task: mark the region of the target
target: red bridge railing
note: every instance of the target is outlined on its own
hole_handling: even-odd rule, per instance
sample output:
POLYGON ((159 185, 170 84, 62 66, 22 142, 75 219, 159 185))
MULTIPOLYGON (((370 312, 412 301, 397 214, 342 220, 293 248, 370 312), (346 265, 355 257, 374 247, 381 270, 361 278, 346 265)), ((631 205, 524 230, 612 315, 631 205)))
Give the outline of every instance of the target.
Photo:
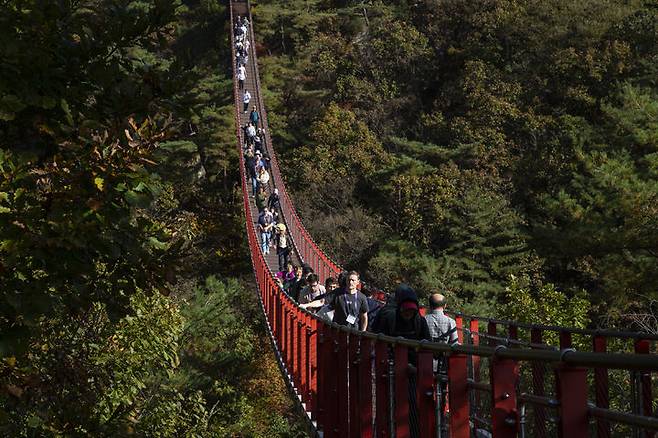
MULTIPOLYGON (((599 437, 626 436, 653 437, 658 427, 654 399, 658 361, 655 354, 657 337, 642 334, 580 330, 559 327, 537 326, 457 314, 461 345, 453 346, 395 338, 357 331, 321 320, 315 315, 299 308, 277 285, 260 249, 249 202, 248 184, 241 147, 243 143, 239 120, 240 102, 237 83, 233 83, 236 106, 236 135, 240 152, 240 170, 247 236, 261 303, 281 368, 290 387, 299 398, 311 424, 326 437, 471 437, 480 431, 496 438, 523 436, 599 437), (632 343, 629 353, 606 353, 607 345, 623 343, 632 343), (433 358, 444 358, 448 365, 446 375, 433 373, 433 358), (575 351, 573 339, 592 346, 590 351, 575 351), (552 333, 559 338, 559 347, 548 346, 546 339, 552 333)), ((282 197, 282 212, 301 258, 323 277, 337 274, 340 269, 319 249, 303 226, 287 193, 272 146, 264 104, 260 92, 260 82, 258 78, 255 96, 265 129, 271 158, 273 180, 282 197)), ((230 17, 234 24, 233 7, 239 2, 231 2, 230 17)), ((231 31, 231 41, 235 58, 233 35, 231 31)), ((257 69, 254 49, 252 60, 257 69)))

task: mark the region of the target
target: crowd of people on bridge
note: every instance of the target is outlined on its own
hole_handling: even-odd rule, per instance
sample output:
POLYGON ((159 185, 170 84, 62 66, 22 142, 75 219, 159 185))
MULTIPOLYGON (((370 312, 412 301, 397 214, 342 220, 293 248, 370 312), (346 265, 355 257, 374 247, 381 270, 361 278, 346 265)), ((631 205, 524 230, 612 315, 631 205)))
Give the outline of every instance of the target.
MULTIPOLYGON (((279 191, 275 187, 270 193, 270 159, 266 153, 265 137, 258 110, 254 107, 249 114, 248 122, 242 127, 244 142, 243 148, 246 170, 252 186, 252 193, 258 212, 257 226, 262 252, 266 255, 270 254, 271 246, 275 244, 278 257, 278 270, 276 277, 280 286, 302 307, 336 323, 360 330, 367 330, 392 336, 401 336, 409 339, 438 341, 452 344, 457 342, 456 322, 444 313, 446 298, 438 293, 431 295, 428 303, 430 311, 422 317, 416 292, 410 286, 400 285, 388 302, 384 304, 366 295, 368 289, 362 287, 359 274, 354 271, 341 273, 337 279, 331 277, 327 278, 324 285, 320 284, 320 278, 308 265, 294 266, 290 260, 291 242, 285 224, 280 219, 280 202, 279 191)), ((246 68, 250 44, 248 18, 238 16, 234 26, 238 86, 243 92, 244 113, 248 114, 251 95, 245 85, 247 76, 246 68)))
MULTIPOLYGON (((444 313, 447 303, 446 297, 438 292, 430 295, 428 301, 428 310, 423 316, 416 291, 408 285, 400 284, 385 303, 373 298, 369 288, 362 284, 359 273, 355 271, 343 272, 337 278, 329 277, 321 285, 320 278, 307 263, 296 267, 291 259, 291 240, 281 216, 281 203, 278 189, 271 184, 270 169, 270 159, 266 150, 264 127, 255 105, 249 112, 252 97, 247 85, 247 65, 250 45, 248 33, 249 20, 238 16, 234 27, 236 56, 236 77, 239 88, 242 92, 243 112, 250 115, 242 128, 244 141, 243 152, 247 175, 251 182, 251 194, 258 212, 257 228, 263 255, 270 255, 272 245, 276 247, 278 262, 277 283, 301 308, 314 312, 322 318, 356 330, 378 333, 394 337, 447 343, 451 345, 458 343, 457 322, 444 313)), ((415 383, 410 381, 410 414, 415 415, 415 383)), ((434 372, 440 372, 443 365, 439 357, 434 359, 434 372)), ((409 364, 412 369, 415 365, 415 352, 409 351, 409 364)))
POLYGON ((249 112, 252 96, 247 86, 247 66, 251 44, 249 37, 249 22, 247 18, 238 16, 234 25, 236 64, 236 77, 239 88, 242 92, 243 114, 250 114, 242 129, 244 142, 243 151, 247 176, 251 182, 252 196, 258 211, 257 228, 263 254, 269 255, 274 245, 278 259, 279 271, 283 271, 288 264, 290 255, 290 239, 285 225, 280 219, 280 199, 278 189, 270 190, 270 158, 266 151, 266 137, 264 127, 255 104, 249 112))

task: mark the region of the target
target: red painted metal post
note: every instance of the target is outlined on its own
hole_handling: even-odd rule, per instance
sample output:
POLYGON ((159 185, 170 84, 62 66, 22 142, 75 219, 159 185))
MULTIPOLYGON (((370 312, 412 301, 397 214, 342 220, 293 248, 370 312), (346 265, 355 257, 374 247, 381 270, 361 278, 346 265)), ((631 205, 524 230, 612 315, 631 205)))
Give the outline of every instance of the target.
MULTIPOLYGON (((511 340, 518 340, 518 326, 514 324, 509 324, 508 329, 508 338, 511 340)), ((514 344, 510 345, 513 347, 518 347, 518 345, 514 344)))
POLYGON ((337 411, 339 416, 337 425, 338 427, 338 436, 342 438, 349 436, 349 421, 348 423, 349 407, 348 380, 348 333, 340 330, 337 334, 337 344, 338 352, 334 369, 337 375, 338 390, 337 397, 334 401, 334 407, 337 411))
POLYGON ((519 423, 518 413, 516 408, 517 402, 516 388, 518 384, 519 376, 519 367, 517 362, 513 360, 494 357, 490 361, 490 379, 492 399, 491 405, 492 409, 491 417, 492 421, 492 433, 495 438, 513 438, 517 436, 519 423))
POLYGON ((292 304, 290 307, 290 321, 291 323, 289 328, 290 332, 291 346, 290 365, 289 372, 292 378, 296 388, 299 388, 299 382, 298 378, 299 372, 298 355, 300 342, 298 336, 298 314, 299 310, 292 304))
POLYGON ((360 399, 359 370, 361 366, 359 352, 359 342, 360 340, 358 336, 350 335, 348 339, 349 385, 350 429, 350 437, 361 437, 361 424, 359 420, 360 408, 360 399))
POLYGON ((564 365, 559 365, 556 371, 557 395, 560 405, 560 419, 558 429, 560 438, 583 437, 588 437, 588 418, 587 391, 587 372, 586 368, 576 367, 572 367, 564 365))
MULTIPOLYGON (((605 368, 595 368, 594 371, 595 398, 597 407, 607 409, 609 408, 609 379, 608 370, 605 368)), ((596 420, 598 438, 611 438, 611 429, 609 420, 598 418, 596 420)), ((599 353, 605 353, 607 349, 607 338, 600 335, 595 335, 593 338, 593 351, 599 353)))
POLYGON ((280 296, 276 303, 275 322, 275 335, 280 353, 283 359, 283 341, 282 332, 283 322, 282 315, 283 301, 280 296))
POLYGON ((330 364, 333 347, 329 338, 329 334, 330 328, 326 325, 321 323, 317 325, 317 349, 318 357, 316 365, 317 399, 316 407, 317 415, 318 429, 326 431, 327 417, 327 403, 329 387, 329 382, 326 380, 328 371, 330 367, 323 364, 330 364))
POLYGON ((565 330, 561 330, 559 334, 560 349, 572 348, 572 336, 571 332, 565 330))
POLYGON ((284 332, 282 333, 286 340, 285 345, 285 356, 286 360, 285 360, 288 371, 290 374, 292 371, 292 348, 293 344, 292 339, 292 316, 291 305, 287 300, 284 309, 284 319, 285 323, 284 328, 284 332))
POLYGON ((306 360, 306 338, 305 321, 304 323, 305 315, 298 309, 298 316, 297 329, 298 335, 297 337, 299 342, 297 360, 297 376, 299 384, 299 392, 302 396, 302 399, 305 403, 306 387, 305 389, 306 381, 306 374, 305 370, 307 365, 306 360))
POLYGON ((470 438, 469 413, 469 402, 467 380, 467 356, 462 354, 453 354, 448 357, 448 379, 450 415, 449 421, 450 435, 451 438, 470 438))
MULTIPOLYGON (((495 337, 497 334, 497 324, 494 322, 489 321, 491 322, 488 322, 488 327, 487 332, 489 336, 495 337)), ((496 339, 490 338, 488 342, 489 346, 495 346, 497 343, 496 339)))
POLYGON ((426 438, 435 437, 436 419, 435 411, 437 401, 434 383, 433 362, 433 353, 426 351, 419 351, 417 363, 417 402, 420 437, 426 438))
POLYGON ((410 437, 409 396, 408 352, 407 346, 395 345, 394 350, 395 405, 395 412, 394 416, 395 422, 396 438, 406 438, 410 437))
MULTIPOLYGON (((533 386, 533 394, 539 396, 545 396, 545 370, 544 363, 534 361, 531 363, 533 386)), ((535 414, 534 416, 535 434, 538 438, 546 438, 546 411, 544 407, 539 405, 534 405, 533 409, 535 414)), ((531 328, 531 344, 538 344, 535 348, 539 348, 539 345, 543 343, 542 337, 543 333, 541 329, 537 328, 531 328)))
MULTIPOLYGON (((641 409, 639 413, 644 416, 653 417, 652 394, 652 390, 651 371, 639 371, 637 374, 640 380, 640 385, 641 391, 640 395, 641 409)), ((636 354, 650 354, 650 340, 639 339, 635 341, 634 349, 636 354)), ((652 438, 655 436, 655 432, 645 428, 645 438, 652 438)))
POLYGON ((377 438, 387 438, 391 436, 391 432, 389 427, 390 421, 389 400, 390 396, 388 383, 389 375, 388 356, 389 358, 389 348, 387 344, 382 341, 375 342, 375 361, 376 383, 376 434, 377 438))
POLYGON ((338 427, 339 414, 338 407, 339 397, 338 386, 339 382, 338 371, 337 367, 333 366, 338 355, 338 334, 333 328, 329 328, 326 332, 328 333, 328 339, 331 344, 331 352, 327 361, 320 365, 324 372, 324 380, 329 388, 325 394, 324 404, 326 413, 325 424, 325 436, 330 437, 335 437, 340 438, 338 427))
POLYGON ((462 315, 456 315, 455 318, 456 325, 458 338, 458 343, 463 344, 464 343, 463 338, 463 319, 462 315))
MULTIPOLYGON (((481 360, 480 356, 474 355, 469 356, 472 366, 472 377, 475 382, 478 383, 481 381, 481 371, 480 373, 481 360)), ((476 319, 471 319, 469 323, 469 327, 471 335, 471 342, 473 346, 479 346, 479 321, 476 319)), ((481 406, 481 395, 480 391, 474 391, 472 397, 472 401, 475 406, 481 406)))
POLYGON ((317 420, 317 403, 318 397, 317 393, 318 383, 318 374, 317 370, 318 362, 318 323, 316 319, 309 316, 309 331, 308 350, 309 366, 308 370, 309 374, 308 379, 308 395, 309 411, 313 420, 317 420))
POLYGON ((360 423, 360 438, 372 438, 373 434, 372 419, 373 421, 372 410, 373 406, 372 367, 372 350, 373 342, 371 339, 363 338, 360 341, 359 358, 359 412, 356 417, 360 423))

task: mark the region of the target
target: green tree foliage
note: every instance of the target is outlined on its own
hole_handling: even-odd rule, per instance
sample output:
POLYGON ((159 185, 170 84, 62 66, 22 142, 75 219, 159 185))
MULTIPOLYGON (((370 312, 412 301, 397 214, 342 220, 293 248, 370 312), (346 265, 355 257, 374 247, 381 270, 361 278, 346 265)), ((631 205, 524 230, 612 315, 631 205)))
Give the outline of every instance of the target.
MULTIPOLYGON (((437 1, 415 2, 325 3, 285 6, 314 14, 317 19, 304 44, 287 49, 290 61, 275 82, 265 81, 275 94, 284 89, 290 104, 277 107, 286 123, 275 127, 279 149, 292 164, 286 171, 298 192, 298 203, 306 219, 318 208, 328 216, 357 203, 386 230, 393 230, 393 245, 387 232, 363 238, 373 250, 359 258, 359 267, 390 286, 396 278, 413 278, 413 270, 394 276, 395 260, 412 259, 410 247, 419 249, 419 257, 433 257, 442 274, 434 276, 476 308, 491 306, 502 295, 510 274, 533 277, 533 284, 549 283, 569 293, 586 289, 595 305, 593 316, 606 315, 608 302, 637 313, 638 297, 655 297, 655 211, 655 111, 658 50, 658 9, 653 1, 585 1, 567 4, 560 1, 517 0, 470 2, 437 1), (324 175, 313 182, 305 176, 310 165, 298 165, 295 156, 329 167, 323 139, 313 137, 312 124, 322 112, 337 105, 364 123, 386 150, 368 184, 346 189, 326 186, 324 175)), ((330 246, 346 238, 337 227, 333 237, 319 228, 326 223, 312 219, 308 228, 330 246)), ((256 27, 270 28, 270 16, 256 17, 256 27)), ((419 261, 417 275, 423 278, 426 264, 419 261)), ((274 9, 281 1, 268 0, 268 8, 274 9)), ((350 122, 338 119, 346 130, 350 122)), ((277 51, 267 38, 263 43, 277 51)))
POLYGON ((0 279, 2 316, 2 353, 7 354, 12 342, 26 339, 21 334, 38 323, 41 317, 64 313, 85 312, 93 301, 107 303, 112 316, 127 312, 130 297, 138 288, 151 289, 151 284, 161 284, 167 264, 168 232, 162 225, 140 212, 148 207, 159 190, 159 183, 152 179, 148 171, 150 154, 162 132, 150 121, 139 127, 133 124, 132 134, 126 129, 126 139, 114 141, 97 134, 86 147, 73 145, 59 153, 49 165, 36 169, 18 155, 7 151, 0 155, 2 205, 0 215, 2 250, 1 264, 4 274, 0 279))
MULTIPOLYGON (((167 375, 175 372, 179 364, 179 340, 184 326, 179 308, 160 295, 149 295, 140 291, 129 300, 134 314, 125 316, 115 324, 110 320, 106 306, 96 302, 85 315, 73 318, 68 317, 43 319, 40 325, 42 337, 31 344, 27 362, 20 360, 9 370, 5 361, 4 371, 13 373, 8 387, 13 388, 12 394, 3 396, 3 409, 8 421, 3 427, 4 433, 13 436, 84 434, 105 435, 123 434, 139 423, 141 416, 155 415, 151 410, 163 412, 171 411, 177 400, 194 411, 204 412, 204 406, 196 396, 186 397, 174 390, 167 390, 172 397, 158 397, 167 375)), ((198 426, 192 415, 188 424, 174 424, 160 436, 169 436, 177 431, 186 433, 198 426)))
POLYGON ((0 23, 6 31, 0 35, 0 320, 0 436, 225 436, 246 433, 252 436, 297 436, 295 418, 273 357, 255 354, 269 349, 253 296, 235 281, 224 283, 212 279, 194 295, 190 292, 211 273, 253 276, 244 245, 236 245, 243 235, 242 204, 235 190, 238 172, 233 123, 232 78, 219 67, 221 59, 231 60, 223 24, 225 5, 215 2, 85 0, 56 2, 4 1, 0 23), (212 344, 195 336, 203 332, 212 344))
MULTIPOLYGON (((503 318, 515 321, 527 323, 580 328, 586 328, 590 320, 589 312, 591 308, 590 302, 580 294, 571 296, 557 290, 553 284, 538 284, 531 288, 531 280, 527 277, 518 277, 511 275, 509 282, 509 286, 505 288, 503 302, 497 307, 497 313, 503 318)), ((549 345, 559 345, 558 333, 550 333, 546 332, 547 339, 542 340, 549 345)), ((591 345, 581 345, 585 350, 589 350, 591 345)))
POLYGON ((182 313, 186 319, 183 334, 183 342, 186 347, 182 354, 182 375, 179 381, 189 391, 201 391, 205 396, 210 410, 208 418, 208 436, 304 436, 298 425, 290 424, 284 414, 292 408, 292 402, 287 396, 287 389, 274 359, 269 352, 269 342, 262 319, 260 308, 254 304, 255 296, 234 280, 222 281, 211 275, 186 298, 182 313))

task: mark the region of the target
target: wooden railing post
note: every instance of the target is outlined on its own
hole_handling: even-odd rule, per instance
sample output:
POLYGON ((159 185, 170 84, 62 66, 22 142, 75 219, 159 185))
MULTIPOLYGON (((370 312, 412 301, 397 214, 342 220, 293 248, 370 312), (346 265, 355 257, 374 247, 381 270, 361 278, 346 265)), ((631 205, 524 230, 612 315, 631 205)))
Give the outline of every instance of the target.
POLYGON ((391 436, 389 425, 391 421, 389 407, 389 400, 392 395, 389 392, 389 368, 388 364, 389 356, 389 348, 387 344, 382 341, 375 342, 375 352, 376 392, 376 438, 387 438, 391 436))
POLYGON ((492 421, 492 433, 494 438, 513 438, 517 436, 519 422, 517 408, 517 399, 516 388, 518 384, 519 376, 519 370, 518 363, 514 360, 494 357, 490 359, 490 375, 491 393, 492 399, 491 403, 492 409, 491 417, 492 421))
POLYGON ((420 437, 427 438, 436 437, 436 406, 437 402, 436 393, 434 382, 433 363, 433 356, 432 352, 426 351, 419 351, 417 357, 417 387, 416 391, 419 426, 420 437))
MULTIPOLYGON (((639 400, 641 405, 638 414, 649 417, 653 416, 653 406, 651 372, 642 370, 637 373, 638 378, 640 379, 639 383, 640 389, 639 400)), ((650 341, 643 339, 639 339, 635 341, 634 349, 636 354, 650 354, 650 341)), ((655 436, 655 432, 646 428, 644 432, 646 438, 652 438, 655 436)))
MULTIPOLYGON (((609 381, 608 370, 605 368, 594 368, 594 375, 595 397, 596 406, 600 408, 607 409, 609 408, 609 381)), ((597 438, 610 438, 611 434, 610 422, 608 420, 601 418, 596 418, 597 432, 597 438)), ((607 349, 607 338, 598 334, 593 337, 593 351, 599 353, 605 353, 607 349)))
POLYGON ((469 402, 467 380, 467 356, 462 354, 451 354, 448 358, 448 374, 450 417, 449 421, 450 435, 451 438, 470 438, 469 413, 469 402))
POLYGON ((559 407, 560 417, 558 430, 560 438, 583 437, 588 437, 588 417, 586 368, 573 367, 566 365, 558 365, 556 372, 557 395, 560 406, 559 407))

